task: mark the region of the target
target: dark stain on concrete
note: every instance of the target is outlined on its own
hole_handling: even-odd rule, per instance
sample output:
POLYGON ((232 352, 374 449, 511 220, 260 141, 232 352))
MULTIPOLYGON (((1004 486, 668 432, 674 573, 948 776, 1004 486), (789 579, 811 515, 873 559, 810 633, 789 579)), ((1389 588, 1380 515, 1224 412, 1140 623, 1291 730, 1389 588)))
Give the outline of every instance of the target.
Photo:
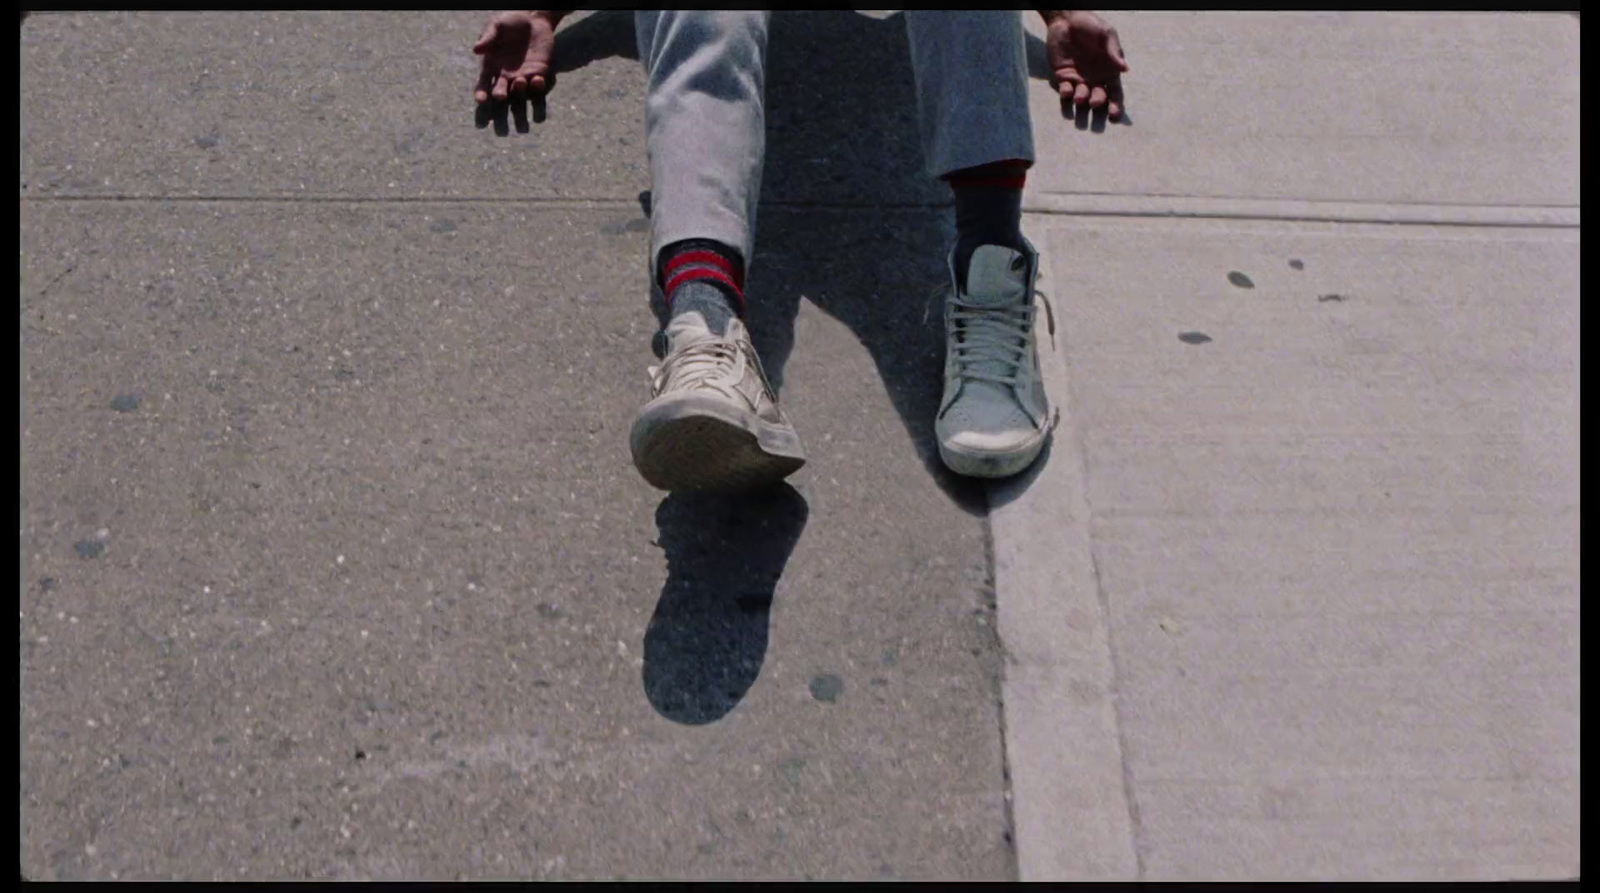
POLYGON ((844 689, 844 682, 837 674, 823 673, 812 677, 809 684, 809 689, 814 699, 827 703, 835 702, 844 689))

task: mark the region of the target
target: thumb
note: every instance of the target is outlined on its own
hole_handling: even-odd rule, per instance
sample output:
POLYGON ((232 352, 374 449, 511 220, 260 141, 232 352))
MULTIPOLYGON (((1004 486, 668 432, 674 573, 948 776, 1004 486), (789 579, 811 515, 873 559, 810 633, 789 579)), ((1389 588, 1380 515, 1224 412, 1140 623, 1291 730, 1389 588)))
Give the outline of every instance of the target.
POLYGON ((486 27, 483 33, 478 40, 472 47, 473 52, 480 55, 486 53, 496 40, 498 29, 498 23, 492 20, 486 27))
POLYGON ((1129 69, 1117 34, 1114 29, 1108 35, 1106 45, 1108 53, 1123 73, 1129 69))

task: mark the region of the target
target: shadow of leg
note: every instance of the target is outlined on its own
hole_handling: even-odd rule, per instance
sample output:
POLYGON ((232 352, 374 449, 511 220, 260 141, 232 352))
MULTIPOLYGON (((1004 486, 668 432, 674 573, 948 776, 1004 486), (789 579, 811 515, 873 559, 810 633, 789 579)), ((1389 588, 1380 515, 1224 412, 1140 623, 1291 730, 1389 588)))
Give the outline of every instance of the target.
POLYGON ((570 72, 603 58, 620 57, 638 61, 634 11, 629 10, 598 10, 558 31, 551 61, 552 67, 558 74, 570 72))
POLYGON ((983 485, 951 474, 939 458, 932 428, 943 388, 943 303, 929 300, 930 287, 946 280, 945 259, 953 222, 950 190, 927 173, 918 136, 917 102, 905 23, 899 14, 878 21, 851 11, 793 11, 773 13, 767 80, 767 150, 760 232, 750 277, 752 336, 776 388, 783 379, 802 298, 846 325, 870 353, 914 450, 933 479, 965 512, 982 514, 985 504, 983 485))
POLYGON ((765 363, 769 347, 781 368, 789 355, 800 296, 848 327, 872 358, 889 397, 906 430, 910 445, 933 480, 965 513, 982 515, 987 505, 983 482, 949 472, 939 454, 933 425, 943 393, 944 331, 944 293, 949 276, 944 264, 951 222, 945 209, 867 209, 844 216, 836 212, 784 209, 764 217, 766 245, 771 246, 752 275, 752 294, 758 281, 767 306, 752 305, 752 317, 760 315, 761 327, 751 326, 765 363))
MULTIPOLYGON (((786 366, 794 345, 794 329, 801 296, 782 276, 775 277, 766 274, 785 270, 780 260, 771 272, 759 263, 752 270, 747 296, 746 322, 768 378, 775 392, 781 397, 786 366)), ((758 248, 757 259, 762 261, 763 255, 758 248)))
POLYGON ((768 621, 774 589, 807 521, 808 507, 802 495, 785 483, 768 491, 738 495, 672 494, 657 509, 658 538, 669 562, 668 578, 644 637, 643 687, 651 705, 663 716, 679 724, 698 725, 716 721, 733 709, 757 679, 763 663, 768 636, 768 621))
POLYGON ((1053 76, 1049 66, 1047 49, 1043 40, 1031 33, 1026 33, 1024 37, 1028 73, 1030 78, 1046 81, 1051 81, 1053 76))

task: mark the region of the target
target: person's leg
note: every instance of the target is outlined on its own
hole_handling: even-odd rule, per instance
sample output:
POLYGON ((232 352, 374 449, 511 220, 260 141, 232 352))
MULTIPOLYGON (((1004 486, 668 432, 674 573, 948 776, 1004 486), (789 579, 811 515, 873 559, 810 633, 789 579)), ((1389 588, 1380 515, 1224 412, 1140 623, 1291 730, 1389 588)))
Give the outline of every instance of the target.
POLYGON ((744 280, 753 244, 764 148, 764 66, 767 12, 651 11, 636 13, 637 40, 648 78, 646 122, 652 193, 651 272, 666 304, 667 356, 652 372, 651 401, 642 409, 629 434, 635 465, 650 484, 669 491, 743 487, 778 481, 804 464, 800 439, 779 408, 742 321, 744 280))
POLYGON ((947 344, 944 395, 935 425, 941 456, 950 469, 969 475, 998 478, 1022 471, 1037 457, 1050 430, 1050 412, 1039 378, 1035 331, 1037 254, 1021 233, 1021 201, 1025 175, 1034 158, 1028 102, 1024 32, 1018 11, 907 11, 905 15, 918 100, 919 122, 927 171, 951 185, 955 203, 957 232, 949 263, 952 286, 946 309, 947 344))
POLYGON ((636 39, 648 78, 646 110, 647 145, 652 183, 651 270, 673 314, 696 309, 719 335, 730 313, 742 313, 743 279, 752 250, 764 152, 764 74, 768 12, 705 11, 641 11, 636 14, 636 39))
POLYGON ((920 134, 927 173, 950 184, 956 203, 957 235, 955 258, 958 280, 964 284, 968 260, 979 244, 998 244, 1020 250, 1023 244, 1020 231, 1021 199, 1024 176, 1034 157, 1027 93, 1027 74, 1024 35, 1020 14, 1014 11, 969 11, 911 10, 904 13, 916 86, 920 134))

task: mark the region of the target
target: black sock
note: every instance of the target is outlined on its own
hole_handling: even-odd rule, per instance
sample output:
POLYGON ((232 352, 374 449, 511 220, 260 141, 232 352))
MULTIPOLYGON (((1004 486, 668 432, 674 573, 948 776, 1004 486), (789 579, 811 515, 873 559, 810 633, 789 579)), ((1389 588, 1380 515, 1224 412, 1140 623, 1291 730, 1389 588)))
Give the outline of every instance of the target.
POLYGON ((669 320, 691 310, 701 313, 713 333, 720 336, 726 333, 728 321, 735 316, 742 316, 744 301, 742 292, 743 264, 738 252, 720 243, 705 239, 692 239, 674 243, 661 250, 657 266, 667 304, 669 320))
POLYGON ((1028 163, 1021 161, 1003 161, 955 171, 944 178, 952 190, 955 203, 957 235, 954 262, 958 287, 965 291, 967 270, 973 252, 983 244, 1002 245, 1021 252, 1025 248, 1020 228, 1022 195, 1028 163))
POLYGON ((669 321, 687 312, 694 311, 699 312, 712 332, 719 336, 726 334, 728 322, 736 315, 732 304, 722 289, 703 280, 694 280, 678 285, 671 297, 669 321))

